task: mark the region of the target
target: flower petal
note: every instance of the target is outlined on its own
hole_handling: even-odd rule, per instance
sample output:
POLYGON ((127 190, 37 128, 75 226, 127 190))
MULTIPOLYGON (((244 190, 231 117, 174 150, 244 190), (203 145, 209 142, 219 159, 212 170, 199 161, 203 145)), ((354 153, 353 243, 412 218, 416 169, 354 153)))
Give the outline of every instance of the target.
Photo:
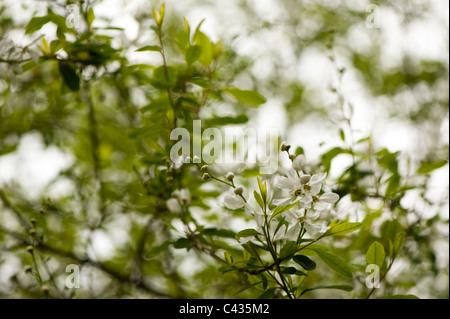
POLYGON ((299 155, 293 160, 292 165, 293 169, 297 171, 299 171, 303 169, 306 163, 306 159, 304 155, 302 154, 300 155, 299 155))
POLYGON ((329 192, 327 193, 325 193, 320 196, 320 201, 326 202, 327 203, 332 204, 336 203, 339 199, 339 195, 335 193, 329 192))
POLYGON ((273 199, 272 204, 276 205, 277 206, 284 206, 290 204, 293 198, 291 197, 283 197, 285 198, 273 199))
POLYGON ((244 207, 245 202, 243 200, 241 197, 234 194, 231 194, 229 193, 224 196, 224 203, 225 207, 226 207, 233 210, 244 207))
POLYGON ((321 211, 329 209, 330 205, 329 203, 323 202, 319 202, 314 205, 314 209, 317 211, 321 211))
POLYGON ((279 188, 287 190, 291 190, 295 189, 295 185, 291 179, 286 177, 280 176, 282 177, 279 177, 277 184, 276 184, 279 188))
POLYGON ((166 201, 166 205, 170 212, 177 214, 180 214, 182 210, 182 208, 180 204, 178 199, 174 198, 170 198, 166 201))

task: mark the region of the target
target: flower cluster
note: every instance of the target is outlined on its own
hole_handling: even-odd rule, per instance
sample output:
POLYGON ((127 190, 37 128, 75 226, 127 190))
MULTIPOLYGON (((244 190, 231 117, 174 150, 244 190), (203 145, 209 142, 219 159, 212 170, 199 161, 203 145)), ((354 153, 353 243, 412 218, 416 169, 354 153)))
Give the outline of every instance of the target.
MULTIPOLYGON (((242 196, 244 192, 243 187, 233 187, 224 197, 224 206, 234 210, 244 207, 246 211, 254 216, 258 229, 263 229, 267 220, 268 235, 273 242, 279 239, 296 240, 306 233, 313 238, 325 232, 327 228, 320 219, 321 213, 328 210, 339 200, 339 196, 335 193, 322 190, 326 176, 325 172, 311 175, 306 172, 306 159, 304 155, 300 155, 288 154, 292 162, 292 168, 286 170, 285 176, 277 176, 277 181, 274 188, 282 195, 278 198, 271 199, 272 194, 268 193, 267 208, 261 207, 263 212, 253 209, 251 205, 247 203, 246 197, 242 196), (283 217, 290 227, 288 228, 285 223, 278 227, 278 223, 272 218, 281 211, 283 212, 283 217)), ((280 149, 289 153, 290 146, 283 143, 280 149)), ((244 239, 240 242, 245 242, 248 240, 244 239)))

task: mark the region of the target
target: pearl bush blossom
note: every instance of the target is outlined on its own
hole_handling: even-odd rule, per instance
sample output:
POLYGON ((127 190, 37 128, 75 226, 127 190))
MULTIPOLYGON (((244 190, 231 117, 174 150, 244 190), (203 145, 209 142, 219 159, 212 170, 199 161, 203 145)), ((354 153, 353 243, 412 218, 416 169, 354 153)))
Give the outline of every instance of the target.
MULTIPOLYGON (((234 210, 244 207, 246 212, 254 216, 258 231, 267 226, 267 235, 273 241, 284 239, 296 240, 306 232, 310 237, 315 238, 326 232, 327 228, 324 223, 320 218, 321 212, 329 210, 339 199, 338 194, 323 190, 322 187, 326 178, 326 173, 306 174, 303 170, 307 165, 305 155, 294 156, 290 155, 292 162, 292 168, 286 170, 285 176, 281 175, 277 176, 277 182, 275 183, 274 190, 278 190, 281 195, 280 197, 268 201, 270 209, 266 209, 264 213, 252 208, 246 203, 246 199, 241 195, 243 191, 243 187, 236 187, 232 188, 223 196, 223 203, 226 208, 234 210), (272 218, 272 213, 278 210, 283 210, 283 207, 288 207, 280 216, 287 224, 278 225, 279 219, 272 218)), ((245 243, 250 240, 241 239, 240 242, 245 243)), ((266 190, 266 196, 272 194, 266 190)), ((284 144, 284 149, 288 149, 284 144)))
MULTIPOLYGON (((254 226, 232 234, 235 239, 231 245, 244 248, 245 263, 235 261, 226 251, 224 260, 214 251, 201 246, 201 250, 210 253, 215 258, 222 261, 227 265, 224 271, 239 270, 251 275, 260 276, 263 284, 267 279, 262 273, 266 274, 272 278, 277 288, 288 297, 292 298, 295 294, 289 286, 293 285, 291 276, 307 276, 307 272, 315 269, 315 262, 299 252, 315 243, 324 237, 347 233, 358 229, 363 224, 327 220, 329 211, 333 212, 333 206, 339 199, 339 195, 331 191, 325 184, 327 173, 315 172, 307 162, 303 154, 293 154, 289 152, 291 146, 283 141, 280 150, 287 153, 291 162, 291 167, 271 176, 267 176, 262 180, 257 176, 258 187, 252 191, 248 185, 252 183, 241 181, 243 185, 236 185, 240 170, 225 168, 220 169, 215 165, 205 165, 193 162, 203 174, 203 180, 208 181, 214 180, 228 186, 228 190, 221 196, 222 205, 231 210, 237 210, 242 209, 244 215, 250 216, 254 226), (302 267, 305 271, 297 269, 293 263, 302 267)), ((176 211, 182 211, 184 202, 180 198, 191 198, 180 189, 167 202, 168 209, 176 211)), ((216 229, 209 229, 209 232, 221 231, 216 229)), ((326 252, 323 256, 328 256, 326 252)))

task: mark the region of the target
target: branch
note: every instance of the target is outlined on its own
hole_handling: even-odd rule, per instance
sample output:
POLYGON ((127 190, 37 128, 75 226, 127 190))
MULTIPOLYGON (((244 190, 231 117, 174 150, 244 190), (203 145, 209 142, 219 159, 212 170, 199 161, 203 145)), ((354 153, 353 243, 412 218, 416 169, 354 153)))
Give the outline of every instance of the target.
MULTIPOLYGON (((79 263, 83 264, 87 264, 95 268, 100 270, 109 275, 118 281, 123 283, 130 284, 136 287, 157 297, 168 298, 172 298, 174 297, 164 292, 160 291, 146 283, 142 281, 138 281, 134 280, 129 276, 125 274, 119 272, 111 268, 100 262, 97 262, 89 258, 83 258, 70 251, 65 251, 47 244, 45 243, 39 243, 34 247, 41 251, 57 255, 61 257, 70 259, 74 260, 79 263)), ((0 225, 0 231, 14 238, 19 240, 25 247, 32 244, 31 240, 26 239, 20 234, 14 231, 9 230, 0 225)))
POLYGON ((22 216, 18 209, 16 209, 12 203, 9 200, 3 190, 0 189, 0 200, 3 202, 4 206, 14 213, 16 217, 18 220, 26 230, 28 230, 32 228, 30 223, 22 216))

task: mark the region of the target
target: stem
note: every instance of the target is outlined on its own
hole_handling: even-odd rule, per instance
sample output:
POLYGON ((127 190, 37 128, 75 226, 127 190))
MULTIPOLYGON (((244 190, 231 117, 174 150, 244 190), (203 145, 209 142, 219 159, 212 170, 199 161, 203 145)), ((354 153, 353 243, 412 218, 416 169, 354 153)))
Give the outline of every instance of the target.
MULTIPOLYGON (((169 82, 168 66, 167 63, 166 58, 164 45, 162 39, 162 29, 161 31, 162 26, 160 25, 159 24, 157 34, 161 50, 160 51, 163 61, 164 71, 165 77, 167 82, 169 82)), ((166 91, 168 96, 169 102, 175 114, 175 107, 173 99, 170 88, 167 88, 166 91)), ((173 126, 176 127, 177 125, 177 119, 175 115, 174 117, 174 121, 173 126)))
MULTIPOLYGON (((394 261, 394 258, 389 264, 387 269, 386 270, 382 275, 379 280, 378 284, 380 284, 386 276, 392 265, 394 261)), ((366 299, 370 299, 371 295, 372 295, 376 288, 376 286, 374 285, 368 294, 366 298, 366 299)))
MULTIPOLYGON (((121 270, 117 270, 100 262, 94 261, 88 257, 86 258, 81 257, 71 251, 66 251, 52 246, 47 243, 39 243, 35 248, 64 258, 73 260, 81 264, 87 264, 102 271, 123 284, 130 284, 157 297, 172 298, 176 297, 158 290, 143 281, 139 282, 134 281, 130 276, 126 274, 121 270)), ((20 235, 19 233, 6 229, 0 225, 0 231, 20 241, 25 247, 31 244, 30 240, 20 235)))
POLYGON ((3 190, 0 189, 0 199, 4 206, 14 213, 19 222, 21 223, 23 227, 27 230, 31 229, 31 225, 30 224, 22 215, 16 207, 11 203, 6 195, 3 190))
MULTIPOLYGON (((281 279, 282 283, 281 285, 283 289, 286 293, 289 299, 293 299, 293 298, 288 288, 283 275, 280 268, 279 261, 273 246, 272 243, 270 236, 269 225, 267 219, 266 207, 264 204, 264 209, 263 213, 264 213, 265 224, 263 228, 264 234, 266 238, 269 250, 270 253, 274 261, 276 268, 277 271, 281 279)), ((278 282, 274 276, 273 276, 276 281, 278 282)))

